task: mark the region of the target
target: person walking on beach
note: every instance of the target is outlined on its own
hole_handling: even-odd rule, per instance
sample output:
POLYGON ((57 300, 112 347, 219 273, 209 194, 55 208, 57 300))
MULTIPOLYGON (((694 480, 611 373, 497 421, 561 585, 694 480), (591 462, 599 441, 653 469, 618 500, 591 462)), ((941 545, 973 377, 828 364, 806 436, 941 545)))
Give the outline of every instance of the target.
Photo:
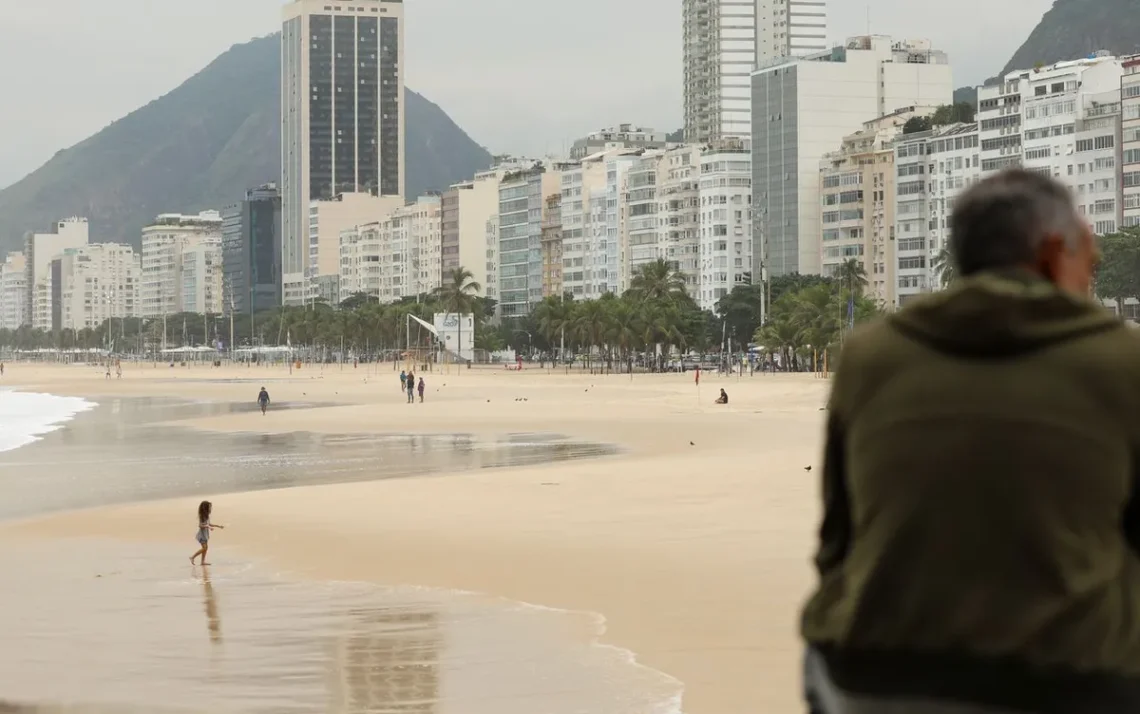
POLYGON ((418 382, 417 391, 418 389, 419 402, 423 404, 424 398, 424 394, 426 386, 423 378, 421 377, 418 382))
POLYGON ((407 403, 414 403, 414 394, 416 382, 414 373, 409 372, 407 376, 406 385, 407 403))
POLYGON ((210 533, 214 528, 224 529, 224 526, 211 523, 212 503, 208 501, 202 501, 198 508, 198 530, 195 538, 201 547, 190 557, 190 561, 193 565, 196 559, 201 555, 201 566, 209 565, 206 561, 210 533))
POLYGON ((266 414, 267 408, 270 403, 270 397, 265 387, 263 386, 260 391, 257 400, 263 416, 266 414))
POLYGON ((1140 710, 1140 338, 1089 295, 1098 254, 1094 236, 1063 185, 1037 173, 1013 169, 983 180, 958 197, 953 213, 949 248, 957 277, 949 289, 922 297, 846 340, 830 397, 822 475, 823 513, 815 562, 819 582, 802 612, 801 633, 807 644, 804 687, 814 713, 996 714, 1019 712, 1099 714, 1140 710))
POLYGON ((408 376, 407 371, 401 370, 400 375, 401 388, 401 392, 405 392, 407 388, 407 382, 408 376))

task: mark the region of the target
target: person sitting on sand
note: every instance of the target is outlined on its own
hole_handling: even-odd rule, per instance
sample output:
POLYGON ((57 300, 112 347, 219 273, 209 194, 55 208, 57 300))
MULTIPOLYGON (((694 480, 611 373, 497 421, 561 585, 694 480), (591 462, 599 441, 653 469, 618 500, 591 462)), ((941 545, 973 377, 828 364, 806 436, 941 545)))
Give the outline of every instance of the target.
POLYGON ((720 395, 715 403, 718 404, 728 404, 728 396, 725 390, 722 387, 720 390, 720 395))
POLYGON ((270 401, 270 397, 265 387, 262 387, 258 396, 257 400, 263 414, 264 416, 270 401))
POLYGON ((904 712, 908 714, 1140 712, 1140 427, 1140 339, 1091 295, 1098 255, 1095 236, 1065 185, 1037 172, 1017 169, 999 173, 972 186, 955 200, 948 246, 955 279, 948 289, 915 298, 900 310, 846 337, 827 408, 815 590, 803 609, 800 627, 806 646, 805 681, 812 710, 830 714, 904 712))
POLYGON ((210 520, 212 512, 212 503, 208 501, 202 501, 198 508, 198 531, 196 535, 196 539, 201 548, 190 557, 190 561, 193 565, 195 560, 201 555, 201 566, 209 565, 206 561, 206 557, 208 550, 208 544, 211 530, 215 528, 224 529, 224 526, 217 524, 212 524, 210 520))

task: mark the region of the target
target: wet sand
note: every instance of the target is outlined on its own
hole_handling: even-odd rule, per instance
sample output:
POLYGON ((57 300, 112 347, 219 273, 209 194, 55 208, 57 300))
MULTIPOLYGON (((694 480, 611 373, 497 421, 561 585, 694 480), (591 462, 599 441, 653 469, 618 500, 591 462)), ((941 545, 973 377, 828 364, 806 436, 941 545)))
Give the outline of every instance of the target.
MULTIPOLYGON (((463 471, 439 478, 407 478, 238 493, 216 497, 216 520, 231 526, 215 534, 214 548, 227 557, 261 559, 288 577, 316 583, 343 581, 474 591, 554 608, 601 613, 608 623, 603 642, 633 651, 642 663, 684 682, 684 711, 696 714, 800 711, 795 614, 811 582, 809 563, 816 517, 816 477, 802 470, 818 458, 826 382, 805 375, 718 379, 706 374, 699 399, 690 374, 628 377, 474 371, 428 377, 428 403, 404 405, 392 373, 330 370, 292 375, 260 369, 250 378, 235 370, 128 369, 121 384, 105 383, 83 368, 21 370, 19 365, 8 374, 46 391, 107 399, 107 395, 231 399, 236 388, 255 396, 258 384, 222 380, 266 381, 275 400, 340 405, 255 413, 223 413, 178 419, 175 439, 193 454, 196 439, 354 434, 469 434, 474 440, 490 440, 514 433, 558 433, 577 443, 618 445, 620 454, 593 459, 463 471), (732 401, 728 408, 711 405, 720 386, 726 386, 732 401)), ((5 548, 32 547, 47 537, 113 538, 124 543, 192 547, 194 500, 217 486, 203 483, 192 499, 115 506, 22 522, 2 528, 5 548)))

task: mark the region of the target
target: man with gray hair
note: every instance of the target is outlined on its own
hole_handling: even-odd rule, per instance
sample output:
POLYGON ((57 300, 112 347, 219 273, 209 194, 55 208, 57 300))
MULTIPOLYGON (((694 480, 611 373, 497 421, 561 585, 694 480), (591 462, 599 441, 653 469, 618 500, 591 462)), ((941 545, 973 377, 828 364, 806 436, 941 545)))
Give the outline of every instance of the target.
POLYGON ((807 643, 806 684, 813 711, 822 714, 960 714, 1140 712, 1140 338, 1089 296, 1097 255, 1094 237, 1063 186, 1035 173, 1015 169, 982 181, 960 197, 952 218, 950 247, 958 278, 948 290, 924 297, 849 339, 843 351, 830 400, 823 474, 823 514, 816 564, 820 580, 802 615, 802 633, 807 643))

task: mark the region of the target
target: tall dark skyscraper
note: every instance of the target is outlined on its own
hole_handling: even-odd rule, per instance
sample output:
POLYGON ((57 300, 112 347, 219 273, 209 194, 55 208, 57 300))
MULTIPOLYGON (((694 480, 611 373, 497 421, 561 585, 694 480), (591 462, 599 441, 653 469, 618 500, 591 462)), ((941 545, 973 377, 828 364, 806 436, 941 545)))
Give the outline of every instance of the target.
POLYGON ((302 304, 309 288, 308 261, 316 239, 310 232, 309 208, 312 201, 329 200, 341 193, 364 192, 382 196, 402 196, 405 182, 405 122, 403 102, 403 5, 401 0, 295 0, 285 6, 282 40, 282 240, 283 303, 302 304))
POLYGON ((281 305, 281 199, 275 183, 249 190, 244 201, 225 208, 222 213, 223 281, 223 311, 243 314, 273 309, 281 305))

